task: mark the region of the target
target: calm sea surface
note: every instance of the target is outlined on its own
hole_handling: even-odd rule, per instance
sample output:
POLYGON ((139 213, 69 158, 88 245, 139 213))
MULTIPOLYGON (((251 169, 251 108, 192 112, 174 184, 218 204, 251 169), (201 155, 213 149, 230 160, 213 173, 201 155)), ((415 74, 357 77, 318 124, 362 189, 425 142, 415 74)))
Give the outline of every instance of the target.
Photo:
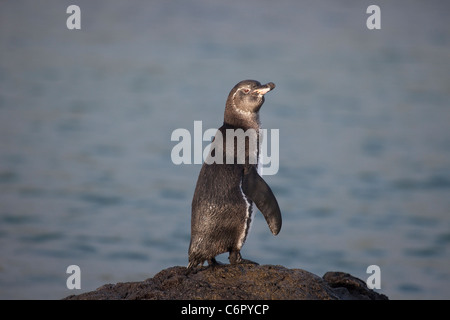
MULTIPOLYGON (((249 78, 278 85, 268 96, 260 114, 264 128, 279 129, 279 173, 264 177, 277 196, 283 215, 283 228, 278 236, 273 238, 261 214, 257 214, 242 256, 263 264, 278 264, 293 268, 302 268, 319 275, 334 270, 348 272, 365 280, 368 265, 378 265, 381 270, 381 292, 393 299, 450 299, 450 30, 449 26, 450 6, 447 1, 375 1, 381 7, 381 30, 368 30, 366 25, 368 1, 228 1, 213 4, 209 1, 80 1, 82 30, 68 30, 66 26, 68 1, 1 1, 0 6, 0 299, 55 299, 96 289, 106 283, 145 280, 167 266, 186 265, 190 233, 190 205, 200 165, 173 165, 170 153, 177 142, 171 141, 171 132, 182 127, 193 133, 194 121, 202 121, 203 130, 220 127, 227 93, 238 81, 249 78), (81 290, 66 289, 67 267, 74 264, 81 268, 81 290)), ((219 260, 227 263, 227 255, 220 255, 219 260)))

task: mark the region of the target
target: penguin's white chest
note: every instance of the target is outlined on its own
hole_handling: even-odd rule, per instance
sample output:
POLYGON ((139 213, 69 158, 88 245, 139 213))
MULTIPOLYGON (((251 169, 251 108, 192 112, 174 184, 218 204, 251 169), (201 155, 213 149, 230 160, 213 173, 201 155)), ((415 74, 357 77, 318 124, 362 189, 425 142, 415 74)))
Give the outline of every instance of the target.
POLYGON ((245 218, 241 233, 239 237, 237 246, 239 250, 241 249, 251 229, 251 228, 253 221, 254 210, 253 209, 253 203, 250 203, 243 191, 242 188, 242 182, 241 180, 239 187, 243 200, 244 198, 245 204, 245 218))
MULTIPOLYGON (((245 242, 246 239, 251 229, 253 222, 254 214, 255 210, 254 209, 254 203, 249 201, 247 197, 244 193, 242 187, 242 181, 241 179, 239 186, 240 191, 243 198, 245 202, 245 219, 240 236, 238 242, 238 249, 240 250, 245 242)), ((261 161, 260 157, 261 155, 259 151, 262 138, 261 130, 258 127, 257 134, 257 148, 254 148, 255 155, 254 156, 257 160, 257 167, 259 172, 261 166, 261 161)))

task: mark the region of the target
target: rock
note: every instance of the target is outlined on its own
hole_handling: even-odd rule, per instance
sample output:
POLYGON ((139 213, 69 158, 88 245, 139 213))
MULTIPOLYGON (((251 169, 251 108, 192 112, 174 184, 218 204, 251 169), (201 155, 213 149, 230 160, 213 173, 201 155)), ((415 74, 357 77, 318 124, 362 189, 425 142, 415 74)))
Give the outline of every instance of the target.
POLYGON ((334 292, 339 292, 340 299, 345 300, 388 300, 388 297, 383 294, 381 294, 369 289, 368 288, 365 282, 347 273, 339 272, 327 272, 322 278, 336 291, 334 292))
POLYGON ((346 273, 338 272, 327 272, 323 278, 301 269, 289 269, 282 266, 241 264, 243 265, 224 265, 213 268, 207 267, 186 275, 186 267, 172 267, 161 271, 153 277, 141 282, 130 282, 105 285, 91 292, 66 297, 65 300, 116 300, 123 299, 128 300, 153 299, 164 300, 168 299, 175 300, 192 300, 196 299, 209 300, 223 299, 228 300, 264 300, 268 299, 285 300, 311 299, 318 300, 347 300, 351 299, 358 300, 387 300, 387 297, 367 288, 365 282, 346 273))

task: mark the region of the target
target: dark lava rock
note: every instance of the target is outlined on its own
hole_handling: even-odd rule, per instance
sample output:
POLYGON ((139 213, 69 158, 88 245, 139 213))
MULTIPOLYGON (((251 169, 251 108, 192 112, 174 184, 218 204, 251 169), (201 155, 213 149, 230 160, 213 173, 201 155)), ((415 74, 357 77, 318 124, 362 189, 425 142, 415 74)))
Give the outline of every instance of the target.
POLYGON ((241 264, 243 265, 224 265, 213 268, 208 267, 186 275, 186 267, 172 267, 161 271, 153 277, 141 282, 130 282, 105 285, 91 292, 66 297, 67 300, 114 300, 123 299, 127 300, 148 299, 169 299, 176 300, 180 299, 191 300, 197 299, 208 300, 218 299, 233 300, 266 300, 270 299, 285 300, 311 299, 318 300, 387 300, 387 297, 367 288, 365 282, 346 273, 338 272, 327 272, 323 278, 301 269, 288 269, 282 266, 241 264))
POLYGON ((381 294, 369 289, 368 288, 365 282, 347 273, 339 272, 326 272, 323 278, 334 290, 340 297, 340 299, 347 300, 388 300, 388 297, 383 294, 381 294))

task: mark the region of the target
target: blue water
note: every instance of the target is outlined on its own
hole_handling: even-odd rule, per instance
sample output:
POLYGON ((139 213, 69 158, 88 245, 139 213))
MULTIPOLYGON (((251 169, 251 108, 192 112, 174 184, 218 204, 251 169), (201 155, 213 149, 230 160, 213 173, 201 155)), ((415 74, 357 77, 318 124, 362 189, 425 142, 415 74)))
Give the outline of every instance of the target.
MULTIPOLYGON (((272 236, 262 216, 258 214, 242 255, 263 264, 279 264, 292 268, 302 268, 319 275, 334 269, 367 279, 366 267, 376 264, 381 268, 381 291, 393 299, 450 299, 450 30, 448 20, 450 7, 446 1, 375 1, 381 7, 381 30, 369 31, 366 27, 368 1, 229 1, 221 3, 206 1, 75 1, 81 7, 81 30, 66 29, 66 9, 73 1, 1 1, 0 12, 0 299, 55 299, 95 289, 106 283, 141 281, 170 266, 186 264, 190 233, 190 205, 200 165, 173 165, 171 133, 179 127, 193 132, 194 121, 202 120, 204 129, 221 126, 226 95, 236 82, 249 78, 278 85, 268 96, 260 114, 264 128, 280 130, 280 166, 278 174, 264 177, 277 196, 283 215, 283 227, 277 238, 272 236), (68 290, 66 268, 73 263, 81 268, 81 290, 68 290)), ((226 263, 226 254, 218 257, 226 263)))

